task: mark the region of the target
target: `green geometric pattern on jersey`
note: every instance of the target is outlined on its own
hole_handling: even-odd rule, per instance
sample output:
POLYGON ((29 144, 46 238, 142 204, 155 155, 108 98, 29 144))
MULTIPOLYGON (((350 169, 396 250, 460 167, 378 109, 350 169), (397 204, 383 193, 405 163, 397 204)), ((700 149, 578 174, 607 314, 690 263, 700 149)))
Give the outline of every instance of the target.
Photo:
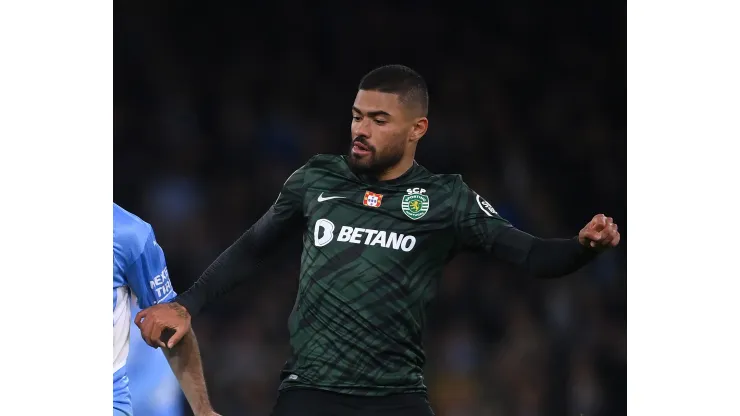
POLYGON ((401 177, 392 181, 376 182, 353 175, 343 156, 317 155, 288 179, 273 208, 282 218, 299 216, 304 230, 302 256, 297 299, 289 319, 291 356, 283 370, 281 388, 309 387, 356 395, 377 395, 426 391, 422 369, 425 362, 422 338, 425 321, 425 308, 435 296, 444 265, 461 249, 489 250, 496 235, 510 224, 482 205, 484 201, 466 186, 459 175, 435 175, 417 164, 401 177), (367 191, 382 195, 377 207, 363 205, 367 191))

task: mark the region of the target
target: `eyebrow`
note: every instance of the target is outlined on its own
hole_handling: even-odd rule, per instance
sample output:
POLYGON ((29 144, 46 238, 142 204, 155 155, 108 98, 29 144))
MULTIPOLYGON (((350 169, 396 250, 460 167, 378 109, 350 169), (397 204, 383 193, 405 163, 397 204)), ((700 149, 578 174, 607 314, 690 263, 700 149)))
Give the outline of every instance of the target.
MULTIPOLYGON (((388 112, 380 110, 376 111, 373 111, 367 112, 366 116, 372 117, 381 116, 386 116, 391 117, 391 116, 388 112)), ((358 109, 358 108, 354 106, 353 105, 352 110, 358 113, 363 114, 363 112, 358 109)))

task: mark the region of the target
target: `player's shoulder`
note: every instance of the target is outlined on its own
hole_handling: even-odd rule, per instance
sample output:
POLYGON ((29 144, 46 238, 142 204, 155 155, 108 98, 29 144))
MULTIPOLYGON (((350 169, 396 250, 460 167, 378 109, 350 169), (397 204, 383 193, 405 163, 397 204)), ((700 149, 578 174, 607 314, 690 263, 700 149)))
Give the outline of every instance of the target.
POLYGON ((469 185, 467 184, 463 175, 456 173, 454 174, 438 174, 434 175, 434 180, 438 181, 448 186, 455 191, 462 191, 470 189, 469 185))
POLYGON ((306 168, 313 169, 335 169, 344 167, 347 164, 343 156, 334 154, 316 154, 309 159, 305 165, 306 168))
POLYGON ((117 204, 113 202, 113 234, 114 246, 118 246, 126 255, 136 256, 142 252, 147 241, 149 240, 153 233, 151 225, 136 215, 128 211, 117 204))
POLYGON ((446 192, 452 193, 460 188, 460 184, 463 183, 461 174, 434 173, 423 166, 418 164, 414 175, 414 179, 429 183, 429 187, 434 187, 446 192))
POLYGON ((284 183, 284 187, 296 188, 295 187, 303 188, 308 181, 312 181, 321 176, 328 171, 338 171, 343 161, 341 156, 325 154, 316 154, 310 158, 300 167, 289 176, 284 183))
POLYGON ((303 172, 302 179, 303 184, 307 185, 328 177, 342 177, 346 178, 350 176, 350 170, 346 160, 343 156, 332 154, 317 154, 310 158, 301 170, 303 172))

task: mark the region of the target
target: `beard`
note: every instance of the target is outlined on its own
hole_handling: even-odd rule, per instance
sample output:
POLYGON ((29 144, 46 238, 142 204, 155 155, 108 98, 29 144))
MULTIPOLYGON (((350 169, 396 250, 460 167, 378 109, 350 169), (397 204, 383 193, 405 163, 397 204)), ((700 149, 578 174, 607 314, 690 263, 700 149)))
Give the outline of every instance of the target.
POLYGON ((376 148, 368 144, 364 136, 358 136, 351 141, 348 158, 350 168, 356 175, 366 175, 377 176, 387 171, 400 162, 404 155, 405 149, 403 140, 392 140, 393 145, 385 149, 379 153, 376 148), (359 156, 353 153, 352 150, 355 142, 361 143, 369 149, 370 153, 365 155, 359 156))

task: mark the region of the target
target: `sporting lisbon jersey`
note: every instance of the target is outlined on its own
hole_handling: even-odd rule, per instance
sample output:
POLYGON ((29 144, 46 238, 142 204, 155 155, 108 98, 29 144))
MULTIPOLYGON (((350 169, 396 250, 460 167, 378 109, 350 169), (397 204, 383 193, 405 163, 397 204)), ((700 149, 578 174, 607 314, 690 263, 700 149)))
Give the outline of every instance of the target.
MULTIPOLYGON (((302 256, 297 299, 289 319, 291 357, 284 367, 282 388, 318 388, 347 394, 380 395, 426 391, 422 373, 425 357, 422 345, 422 334, 426 319, 425 308, 435 296, 444 265, 459 251, 491 251, 497 236, 513 226, 464 183, 459 175, 434 175, 417 163, 399 178, 380 182, 356 176, 342 156, 320 155, 313 158, 289 178, 273 207, 273 223, 299 223, 295 228, 304 230, 302 256)), ((508 248, 515 253, 527 253, 522 246, 508 248)))
POLYGON ((130 303, 132 299, 143 309, 155 304, 172 300, 176 295, 170 282, 163 251, 157 243, 151 226, 139 218, 114 203, 113 208, 113 407, 120 413, 129 415, 133 414, 126 370, 126 362, 129 350, 129 341, 132 316, 130 303))
POLYGON ((426 321, 426 306, 435 298, 444 265, 457 254, 463 252, 485 252, 504 262, 521 267, 539 277, 557 277, 573 272, 595 257, 596 252, 581 245, 577 239, 540 239, 516 229, 457 175, 434 174, 415 163, 406 173, 395 179, 383 181, 352 172, 345 156, 317 155, 288 178, 272 207, 206 270, 198 281, 177 299, 193 316, 207 303, 255 272, 260 262, 293 233, 303 232, 303 249, 296 301, 289 319, 290 357, 283 368, 281 389, 306 388, 321 389, 347 394, 375 396, 426 391, 422 369, 425 363, 422 335, 426 321))

